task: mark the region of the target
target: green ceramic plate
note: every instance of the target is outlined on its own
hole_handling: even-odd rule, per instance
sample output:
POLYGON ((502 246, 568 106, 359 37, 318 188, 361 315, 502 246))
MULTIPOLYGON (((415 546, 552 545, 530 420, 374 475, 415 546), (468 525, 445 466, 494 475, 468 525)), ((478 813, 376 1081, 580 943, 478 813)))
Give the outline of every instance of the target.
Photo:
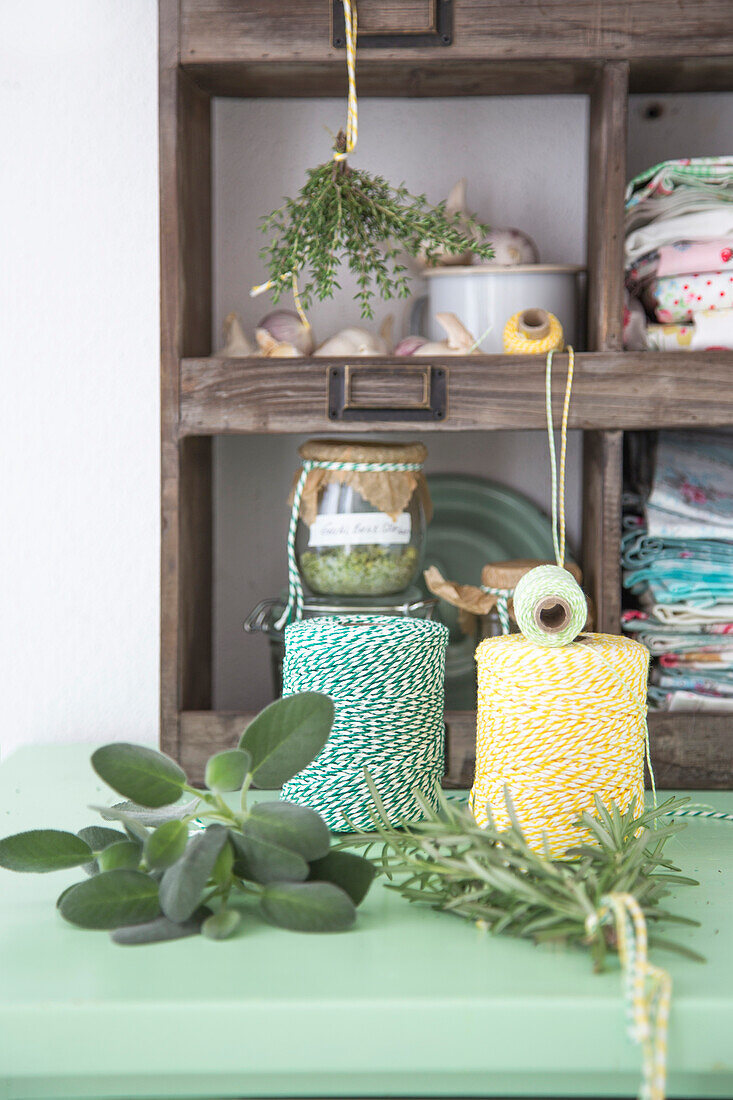
MULTIPOLYGON (((466 475, 434 475, 427 478, 434 509, 433 518, 427 529, 425 568, 435 564, 445 578, 461 583, 480 585, 482 567, 489 562, 525 558, 554 560, 551 523, 533 503, 517 492, 483 479, 466 475)), ((476 702, 475 667, 474 659, 475 639, 467 636, 459 629, 457 609, 441 600, 433 617, 450 627, 450 639, 446 660, 446 708, 451 709, 474 709, 476 702)))

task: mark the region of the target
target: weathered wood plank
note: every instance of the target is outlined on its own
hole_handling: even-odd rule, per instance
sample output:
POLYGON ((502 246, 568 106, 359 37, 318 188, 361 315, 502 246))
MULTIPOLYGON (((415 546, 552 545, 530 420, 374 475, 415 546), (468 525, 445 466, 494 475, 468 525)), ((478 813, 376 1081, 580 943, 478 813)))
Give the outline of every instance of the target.
POLYGON ((623 454, 623 433, 619 431, 606 432, 586 432, 584 436, 583 465, 583 517, 582 534, 584 587, 594 602, 596 613, 595 629, 599 632, 616 633, 620 630, 621 595, 620 543, 623 454))
POLYGON ((657 787, 669 789, 676 788, 730 790, 733 786, 733 721, 729 715, 651 713, 648 719, 652 761, 657 787))
MULTIPOLYGON (((733 352, 679 354, 602 352, 577 355, 570 423, 571 428, 598 429, 718 426, 733 425, 733 352)), ((329 421, 327 414, 328 368, 341 362, 323 359, 293 360, 206 358, 181 361, 181 431, 185 434, 218 434, 250 432, 355 431, 355 422, 329 421)), ((544 357, 490 356, 430 361, 448 371, 448 406, 445 420, 419 422, 419 431, 474 429, 545 428, 544 383, 544 357)), ((556 418, 560 416, 564 379, 563 359, 558 357, 553 386, 556 418)), ((374 359, 374 367, 404 366, 403 360, 374 359)), ((407 425, 394 422, 389 427, 403 430, 407 425)))
POLYGON ((212 534, 213 517, 212 506, 212 441, 210 437, 192 436, 180 440, 179 540, 178 645, 178 709, 205 709, 211 705, 212 677, 212 615, 213 593, 212 534))
POLYGON ((190 782, 197 784, 203 783, 206 762, 210 756, 219 751, 236 747, 241 734, 255 715, 253 714, 217 711, 203 711, 189 710, 180 714, 180 746, 176 758, 185 770, 190 782))
MULTIPOLYGON (((729 716, 707 715, 675 715, 652 713, 649 717, 651 752, 657 787, 661 789, 730 789, 733 785, 733 723, 729 716)), ((201 782, 206 759, 214 752, 235 746, 241 733, 254 715, 231 712, 189 712, 181 714, 181 750, 178 758, 193 783, 201 782)), ((445 713, 448 732, 446 747, 446 785, 468 787, 472 784, 475 764, 475 711, 456 711, 445 713)))
MULTIPOLYGON (((590 96, 589 138, 588 253, 588 347, 595 351, 620 351, 622 347, 624 204, 626 161, 628 100, 628 61, 603 64, 590 96)), ((623 437, 620 431, 584 432, 583 471, 583 557, 585 586, 596 606, 597 629, 602 632, 617 632, 620 627, 620 542, 623 463, 623 437)))
POLYGON ((210 705, 211 590, 210 531, 210 439, 179 441, 179 362, 182 355, 205 354, 211 342, 211 196, 210 173, 210 98, 178 66, 179 29, 177 0, 162 0, 160 7, 160 85, 161 333, 161 682, 160 735, 163 749, 176 756, 179 749, 179 712, 182 705, 204 707, 210 705))
MULTIPOLYGON (((381 56, 377 59, 365 58, 359 50, 358 91, 360 98, 375 96, 424 97, 495 95, 581 94, 589 92, 597 71, 597 63, 587 60, 574 61, 552 60, 473 61, 468 59, 456 61, 436 50, 427 61, 390 60, 381 56)), ((204 88, 216 96, 261 97, 342 97, 346 95, 346 75, 343 56, 335 56, 328 61, 223 61, 188 62, 184 69, 204 88)))
POLYGON ((626 157, 628 101, 628 62, 616 62, 603 65, 590 96, 588 172, 589 184, 588 207, 588 346, 590 350, 622 350, 624 206, 624 194, 626 183, 626 157))
MULTIPOLYGON (((454 5, 453 45, 443 48, 363 50, 364 57, 401 61, 435 60, 435 54, 442 53, 457 59, 495 60, 518 59, 603 59, 716 57, 733 54, 733 27, 728 0, 677 0, 672 15, 666 0, 525 0, 521 3, 507 3, 503 0, 462 0, 454 5)), ((263 0, 182 0, 181 56, 184 63, 247 61, 326 61, 344 54, 331 46, 331 4, 323 0, 290 0, 276 4, 263 0)), ((410 0, 404 0, 404 22, 409 19, 410 0)), ((401 4, 396 0, 388 5, 398 14, 401 4)))
MULTIPOLYGON (((177 758, 186 771, 191 782, 202 783, 205 764, 209 756, 215 752, 236 746, 242 732, 253 718, 254 714, 231 712, 197 711, 192 710, 181 713, 181 727, 180 748, 177 758)), ((468 749, 473 753, 475 741, 475 712, 449 712, 446 716, 449 732, 446 741, 446 775, 448 783, 455 786, 460 784, 461 772, 468 749)))

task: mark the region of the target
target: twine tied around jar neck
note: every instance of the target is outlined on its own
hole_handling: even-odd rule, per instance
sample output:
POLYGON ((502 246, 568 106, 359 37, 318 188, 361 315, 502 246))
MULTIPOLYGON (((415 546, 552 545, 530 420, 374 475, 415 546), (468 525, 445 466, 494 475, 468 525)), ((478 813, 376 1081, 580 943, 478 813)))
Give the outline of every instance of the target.
MULTIPOLYGON (((384 513, 394 520, 407 509, 414 493, 418 494, 428 523, 432 514, 428 490, 421 468, 427 457, 427 450, 422 443, 390 443, 356 442, 328 439, 314 439, 303 443, 299 449, 300 459, 314 463, 303 488, 300 507, 300 518, 310 528, 318 515, 320 498, 323 490, 330 484, 338 484, 351 488, 376 510, 384 513)), ((291 505, 299 474, 296 474, 290 499, 291 505)))
MULTIPOLYGON (((321 460, 305 457, 312 445, 306 444, 300 450, 303 460, 302 467, 293 491, 287 542, 288 580, 288 602, 283 614, 275 624, 276 630, 281 630, 290 622, 293 615, 296 620, 302 619, 304 598, 302 582, 297 563, 295 550, 297 526, 305 487, 310 474, 314 471, 330 471, 336 473, 356 474, 369 473, 419 473, 422 469, 423 461, 387 461, 321 460)), ((416 486, 412 486, 405 502, 407 504, 416 486)), ((426 453, 422 445, 415 445, 421 447, 424 457, 426 453)), ((365 448, 370 445, 361 445, 365 448)))

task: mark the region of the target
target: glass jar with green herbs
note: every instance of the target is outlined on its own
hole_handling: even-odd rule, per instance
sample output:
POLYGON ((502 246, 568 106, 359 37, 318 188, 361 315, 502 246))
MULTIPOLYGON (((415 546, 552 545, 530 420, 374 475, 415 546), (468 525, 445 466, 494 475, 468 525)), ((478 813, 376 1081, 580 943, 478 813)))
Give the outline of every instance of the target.
POLYGON ((421 567, 430 502, 422 467, 428 452, 422 444, 355 443, 316 439, 303 445, 299 452, 306 465, 311 462, 302 495, 296 541, 296 554, 301 577, 313 594, 328 596, 380 596, 401 592, 413 583, 421 567))

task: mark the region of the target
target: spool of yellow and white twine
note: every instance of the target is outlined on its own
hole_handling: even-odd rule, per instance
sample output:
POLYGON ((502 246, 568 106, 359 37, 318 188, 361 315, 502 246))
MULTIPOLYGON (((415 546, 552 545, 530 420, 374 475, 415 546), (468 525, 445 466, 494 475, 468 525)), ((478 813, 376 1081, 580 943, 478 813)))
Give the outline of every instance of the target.
POLYGON ((594 812, 594 796, 642 811, 644 762, 647 752, 646 693, 649 653, 640 643, 617 635, 589 634, 579 637, 586 618, 586 601, 578 584, 565 568, 565 521, 564 488, 569 410, 574 366, 573 350, 568 348, 568 373, 562 413, 560 455, 556 460, 551 397, 553 352, 546 356, 546 405, 552 486, 552 524, 556 563, 531 570, 519 581, 514 591, 500 593, 504 606, 511 596, 521 634, 503 636, 486 640, 477 649, 478 683, 476 772, 471 797, 472 811, 479 825, 488 823, 487 803, 499 825, 510 823, 503 792, 508 789, 529 844, 557 856, 584 838, 574 823, 583 811, 594 812))
POLYGON ((595 813, 594 797, 642 812, 643 804, 643 772, 646 738, 646 688, 649 654, 641 644, 620 636, 593 633, 564 646, 538 644, 520 633, 488 639, 477 648, 478 688, 476 774, 470 800, 474 816, 479 825, 488 824, 487 803, 499 825, 510 824, 503 792, 508 789, 529 845, 543 851, 545 840, 552 856, 559 856, 584 838, 574 823, 582 812, 595 813))
POLYGON ((564 345, 564 336, 562 326, 557 317, 543 309, 526 309, 513 314, 506 323, 503 333, 503 341, 504 351, 508 354, 524 355, 529 354, 547 354, 548 352, 561 350, 564 345))

